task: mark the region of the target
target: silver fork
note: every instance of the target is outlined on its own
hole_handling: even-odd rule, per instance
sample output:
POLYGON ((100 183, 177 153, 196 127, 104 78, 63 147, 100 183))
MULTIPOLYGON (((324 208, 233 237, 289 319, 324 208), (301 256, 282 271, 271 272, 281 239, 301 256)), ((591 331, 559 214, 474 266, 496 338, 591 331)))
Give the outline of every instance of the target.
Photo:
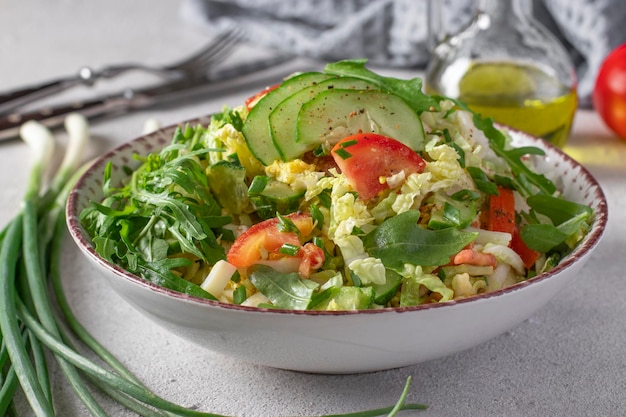
POLYGON ((100 79, 110 79, 131 71, 145 71, 159 76, 167 80, 172 81, 188 78, 201 78, 206 76, 208 70, 231 52, 231 47, 243 39, 243 32, 236 29, 230 29, 220 33, 202 49, 185 59, 170 65, 162 66, 151 66, 135 63, 108 66, 98 71, 93 70, 87 66, 80 68, 76 75, 46 82, 38 85, 21 88, 5 93, 0 93, 0 114, 8 113, 24 105, 48 96, 59 93, 79 85, 93 86, 100 79))

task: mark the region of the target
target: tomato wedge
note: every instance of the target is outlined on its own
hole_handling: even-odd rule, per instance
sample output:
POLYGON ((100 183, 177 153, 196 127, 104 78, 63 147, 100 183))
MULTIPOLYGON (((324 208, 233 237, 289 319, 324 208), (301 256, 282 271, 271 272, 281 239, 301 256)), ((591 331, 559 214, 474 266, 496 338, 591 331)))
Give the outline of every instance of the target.
POLYGON ((415 173, 421 173, 425 169, 426 163, 415 151, 402 143, 392 138, 378 134, 370 133, 361 133, 344 138, 335 145, 331 151, 332 156, 341 171, 363 200, 368 200, 378 195, 389 187, 386 179, 404 171, 405 176, 415 173))
POLYGON ((515 229, 515 200, 513 190, 500 186, 498 188, 498 195, 492 195, 490 196, 487 226, 488 230, 513 234, 515 229))
POLYGON ((516 226, 513 235, 510 246, 521 258, 526 268, 528 269, 532 267, 540 256, 539 252, 529 248, 523 240, 522 240, 520 232, 519 227, 516 226))
POLYGON ((299 213, 288 215, 283 217, 289 220, 299 229, 299 234, 293 231, 282 231, 279 229, 280 221, 278 218, 272 218, 256 224, 251 227, 237 238, 231 247, 227 255, 227 259, 229 263, 239 268, 244 268, 252 265, 258 261, 265 258, 270 254, 278 254, 281 247, 286 244, 301 246, 300 238, 305 237, 311 233, 313 229, 313 222, 311 214, 299 213))
POLYGON ((504 232, 512 234, 512 239, 509 246, 520 256, 526 268, 529 269, 536 261, 539 257, 540 253, 529 248, 522 239, 519 228, 515 222, 515 199, 513 190, 503 187, 498 187, 499 196, 490 196, 488 219, 487 228, 492 231, 504 232))

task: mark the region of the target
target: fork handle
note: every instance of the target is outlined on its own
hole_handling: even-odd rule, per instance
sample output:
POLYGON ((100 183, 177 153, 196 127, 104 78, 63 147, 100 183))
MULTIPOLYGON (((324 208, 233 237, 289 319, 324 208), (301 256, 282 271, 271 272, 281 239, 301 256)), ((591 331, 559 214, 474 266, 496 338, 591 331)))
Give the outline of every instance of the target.
POLYGON ((75 102, 70 104, 44 108, 36 111, 21 113, 13 113, 7 116, 0 116, 0 140, 13 138, 19 135, 20 126, 27 121, 34 120, 39 122, 52 129, 62 126, 67 115, 77 112, 82 114, 89 119, 96 118, 101 116, 123 112, 135 104, 131 99, 128 94, 120 94, 102 98, 75 102))
POLYGON ((51 81, 14 90, 4 93, 0 93, 0 114, 11 112, 21 106, 51 95, 56 94, 78 85, 86 84, 89 80, 90 74, 87 79, 80 72, 77 76, 60 78, 51 81))

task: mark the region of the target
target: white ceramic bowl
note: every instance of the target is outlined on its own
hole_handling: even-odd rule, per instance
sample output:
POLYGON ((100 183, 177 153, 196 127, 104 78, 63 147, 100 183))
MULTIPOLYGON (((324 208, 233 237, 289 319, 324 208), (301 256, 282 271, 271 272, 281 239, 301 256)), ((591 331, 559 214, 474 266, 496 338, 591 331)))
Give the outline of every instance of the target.
MULTIPOLYGON (((607 203, 600 186, 588 171, 556 148, 520 132, 511 132, 516 145, 532 145, 544 148, 548 156, 538 161, 538 169, 562 187, 565 197, 593 207, 596 217, 593 227, 580 246, 552 271, 505 289, 462 300, 404 308, 350 312, 323 312, 270 310, 223 304, 182 294, 156 286, 105 261, 94 251, 89 237, 81 226, 78 215, 92 200, 101 201, 103 171, 108 160, 113 162, 113 181, 120 181, 125 175, 120 167, 137 165, 132 158, 133 153, 146 154, 159 149, 170 142, 175 126, 171 126, 150 134, 140 137, 104 155, 83 175, 70 195, 67 207, 67 219, 70 232, 77 245, 118 294, 144 314, 175 334, 211 350, 254 363, 278 368, 318 373, 357 373, 401 367, 453 354, 480 344, 519 324, 543 306, 577 276, 601 238, 607 221, 607 203)), ((208 123, 209 118, 200 118, 189 123, 208 123)))

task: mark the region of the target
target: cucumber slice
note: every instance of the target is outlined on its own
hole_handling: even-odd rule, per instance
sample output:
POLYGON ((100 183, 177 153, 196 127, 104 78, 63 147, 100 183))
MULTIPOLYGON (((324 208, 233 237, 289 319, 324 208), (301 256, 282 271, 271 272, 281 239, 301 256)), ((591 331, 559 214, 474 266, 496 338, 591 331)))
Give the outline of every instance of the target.
POLYGON ((245 182, 246 170, 243 166, 229 161, 224 160, 210 166, 207 170, 207 179, 209 187, 213 193, 220 206, 227 210, 232 214, 241 214, 247 206, 249 202, 247 192, 248 188, 245 182))
POLYGON ((464 265, 448 266, 440 267, 439 276, 441 279, 445 279, 453 277, 455 275, 465 273, 469 274, 471 276, 483 276, 492 274, 494 268, 491 266, 481 266, 462 264, 464 265))
POLYGON ((386 282, 383 284, 375 284, 371 286, 374 292, 374 303, 378 305, 386 305, 394 297, 398 290, 402 282, 402 278, 399 274, 392 270, 386 269, 386 282))
POLYGON ((468 227, 475 219, 478 214, 475 202, 470 200, 458 201, 442 194, 436 193, 429 199, 433 206, 431 210, 428 227, 435 230, 453 227, 461 229, 468 227))
POLYGON ((341 77, 326 80, 314 85, 304 88, 288 97, 278 104, 272 111, 269 116, 269 121, 273 143, 284 161, 292 160, 301 156, 308 151, 312 150, 314 146, 300 142, 296 142, 298 113, 303 104, 316 97, 319 93, 337 88, 338 89, 363 90, 379 90, 376 86, 367 81, 350 77, 341 77))
POLYGON ((322 298, 322 300, 311 307, 312 310, 325 310, 329 311, 352 310, 361 310, 368 309, 372 304, 374 296, 374 293, 371 287, 337 287, 326 290, 322 298))
POLYGON ((264 189, 257 193, 248 193, 251 202, 253 203, 255 210, 261 219, 267 219, 275 217, 277 212, 281 214, 288 214, 297 211, 300 205, 300 202, 307 189, 295 190, 290 186, 282 182, 270 179, 264 189))
POLYGON ((417 151, 423 150, 424 144, 424 130, 420 119, 416 112, 401 98, 392 94, 380 91, 360 90, 334 89, 320 93, 313 99, 305 103, 299 111, 297 125, 297 141, 313 148, 325 142, 333 144, 347 136, 359 133, 378 133, 395 139, 417 151))
POLYGON ((255 106, 251 109, 243 125, 242 132, 249 148, 252 153, 259 161, 265 165, 269 165, 276 160, 281 159, 280 154, 273 144, 269 122, 269 115, 274 108, 283 100, 298 91, 302 89, 332 77, 330 75, 317 72, 306 72, 293 77, 286 80, 277 88, 269 93, 257 102, 255 106))

